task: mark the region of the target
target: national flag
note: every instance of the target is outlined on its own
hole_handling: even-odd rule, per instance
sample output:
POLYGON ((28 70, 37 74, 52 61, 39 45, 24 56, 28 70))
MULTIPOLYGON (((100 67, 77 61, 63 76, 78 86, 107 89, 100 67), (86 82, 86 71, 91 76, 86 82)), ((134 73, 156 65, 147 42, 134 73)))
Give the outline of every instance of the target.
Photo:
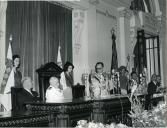
POLYGON ((2 83, 1 84, 0 91, 1 95, 0 102, 7 111, 10 111, 12 107, 11 104, 11 87, 15 86, 14 85, 14 71, 12 70, 13 66, 12 61, 12 50, 11 46, 12 36, 10 36, 10 39, 7 53, 6 66, 6 67, 2 83))
POLYGON ((62 64, 61 53, 61 48, 59 44, 58 50, 57 63, 58 66, 62 68, 62 64))

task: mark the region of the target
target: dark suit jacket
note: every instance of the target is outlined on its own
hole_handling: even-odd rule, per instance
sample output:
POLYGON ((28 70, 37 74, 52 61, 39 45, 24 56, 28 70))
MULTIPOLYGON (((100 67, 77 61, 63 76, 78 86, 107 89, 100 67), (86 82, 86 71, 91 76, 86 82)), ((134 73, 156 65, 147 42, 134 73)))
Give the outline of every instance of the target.
POLYGON ((21 84, 22 76, 21 72, 17 69, 15 73, 14 73, 15 87, 16 88, 22 88, 22 82, 21 84))
POLYGON ((17 97, 18 95, 17 99, 18 97, 17 102, 18 100, 19 109, 21 109, 22 110, 26 108, 25 106, 25 102, 31 102, 39 100, 37 96, 38 96, 38 93, 34 91, 30 91, 32 92, 30 94, 27 90, 23 89, 22 90, 18 92, 17 97))
POLYGON ((153 94, 155 94, 157 89, 157 85, 153 82, 152 81, 148 84, 148 88, 147 89, 148 95, 146 95, 145 109, 147 110, 151 109, 150 108, 151 103, 153 105, 157 104, 156 103, 151 101, 152 97, 153 99, 153 94))
POLYGON ((157 87, 156 83, 155 85, 154 82, 151 81, 148 85, 147 91, 149 95, 150 93, 151 95, 155 93, 156 93, 157 87))

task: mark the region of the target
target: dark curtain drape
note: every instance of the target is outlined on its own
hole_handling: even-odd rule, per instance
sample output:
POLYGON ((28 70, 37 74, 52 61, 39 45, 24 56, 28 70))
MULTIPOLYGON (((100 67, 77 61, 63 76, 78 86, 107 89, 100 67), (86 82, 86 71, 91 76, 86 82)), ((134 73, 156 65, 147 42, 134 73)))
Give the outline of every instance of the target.
POLYGON ((21 57, 21 70, 23 76, 30 76, 34 80, 35 84, 34 86, 38 92, 38 78, 37 74, 35 70, 45 63, 53 61, 53 62, 57 62, 58 46, 60 42, 61 50, 61 55, 63 64, 67 61, 72 61, 72 10, 47 2, 43 1, 9 1, 7 6, 6 29, 6 43, 8 47, 8 43, 9 37, 12 33, 13 38, 12 45, 13 54, 19 54, 21 57))

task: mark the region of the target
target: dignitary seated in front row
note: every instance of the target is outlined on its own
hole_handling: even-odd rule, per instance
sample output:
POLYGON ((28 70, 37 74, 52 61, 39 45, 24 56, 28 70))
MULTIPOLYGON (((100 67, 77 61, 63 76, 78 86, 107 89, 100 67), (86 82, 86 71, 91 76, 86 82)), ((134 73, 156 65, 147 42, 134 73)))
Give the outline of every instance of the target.
POLYGON ((24 110, 25 108, 25 102, 30 102, 39 100, 38 95, 38 93, 37 92, 32 90, 33 88, 33 86, 32 81, 30 77, 27 77, 23 78, 22 82, 23 88, 19 91, 17 95, 18 95, 18 100, 17 98, 19 106, 21 110, 24 110))
POLYGON ((45 94, 46 98, 46 102, 59 102, 63 100, 64 98, 63 94, 63 90, 60 89, 60 85, 59 78, 58 78, 54 76, 52 76, 49 80, 49 82, 50 86, 48 87, 46 91, 46 96, 45 94))

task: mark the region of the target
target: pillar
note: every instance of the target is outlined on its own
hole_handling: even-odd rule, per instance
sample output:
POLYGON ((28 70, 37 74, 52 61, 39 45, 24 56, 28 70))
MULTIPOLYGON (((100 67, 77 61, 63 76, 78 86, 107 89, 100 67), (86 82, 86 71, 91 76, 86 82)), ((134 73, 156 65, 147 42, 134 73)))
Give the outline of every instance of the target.
POLYGON ((123 7, 119 7, 121 8, 118 8, 119 16, 119 21, 118 19, 119 25, 119 39, 120 37, 119 47, 120 55, 118 59, 121 60, 118 62, 120 62, 119 66, 123 65, 126 66, 127 64, 127 58, 129 53, 127 52, 129 52, 130 34, 130 20, 131 12, 130 10, 123 7))
POLYGON ((5 48, 6 50, 5 45, 6 31, 6 13, 7 5, 7 1, 0 1, 0 83, 2 82, 3 76, 5 69, 5 48))
POLYGON ((75 67, 74 70, 74 84, 81 83, 82 85, 82 74, 88 72, 88 37, 87 20, 87 12, 81 9, 74 9, 72 13, 72 29, 73 35, 72 33, 73 41, 73 63, 75 67))

